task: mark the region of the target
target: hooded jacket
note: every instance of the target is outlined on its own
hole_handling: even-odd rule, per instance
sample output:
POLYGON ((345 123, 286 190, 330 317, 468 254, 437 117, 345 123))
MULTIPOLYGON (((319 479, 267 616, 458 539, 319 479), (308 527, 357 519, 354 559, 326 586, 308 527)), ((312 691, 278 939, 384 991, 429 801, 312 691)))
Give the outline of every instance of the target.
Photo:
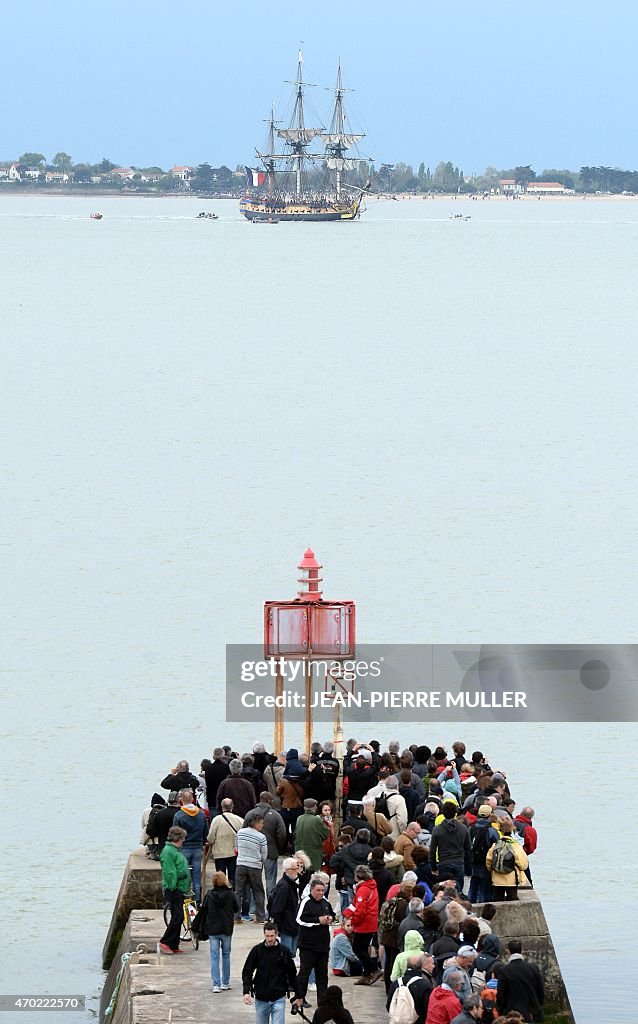
POLYGON ((186 830, 187 834, 183 846, 189 848, 201 848, 205 841, 208 830, 208 825, 206 817, 201 808, 195 806, 187 807, 182 806, 175 815, 173 821, 173 826, 178 826, 186 830))
POLYGON ((334 1022, 334 1024, 353 1024, 353 1019, 350 1013, 343 1005, 343 996, 342 991, 337 985, 328 987, 324 995, 320 998, 318 1007, 312 1019, 312 1024, 329 1024, 329 1022, 334 1022))
POLYGON ((391 981, 394 981, 403 976, 408 966, 408 958, 412 955, 423 952, 424 944, 423 938, 419 932, 415 930, 408 930, 405 935, 403 952, 400 952, 395 959, 391 975, 391 981))
POLYGON ((360 881, 356 886, 353 903, 344 911, 344 917, 351 917, 354 933, 372 933, 377 932, 379 911, 379 903, 378 892, 375 880, 373 878, 360 881))
POLYGON ((430 865, 452 862, 460 862, 464 864, 465 873, 470 875, 472 866, 471 853, 471 847, 469 831, 465 825, 456 819, 446 819, 433 829, 430 847, 430 865))
POLYGON ((299 779, 305 775, 307 770, 299 759, 298 748, 290 748, 286 755, 286 763, 284 771, 284 778, 299 779))

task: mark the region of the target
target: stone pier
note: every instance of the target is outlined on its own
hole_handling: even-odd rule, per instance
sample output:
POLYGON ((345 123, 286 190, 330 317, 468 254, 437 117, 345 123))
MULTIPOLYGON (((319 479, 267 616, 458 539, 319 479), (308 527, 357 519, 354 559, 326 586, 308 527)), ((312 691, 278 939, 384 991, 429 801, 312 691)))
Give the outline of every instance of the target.
MULTIPOLYGON (((123 971, 118 999, 109 1024, 208 1024, 216 1019, 232 1020, 233 1024, 255 1024, 254 1008, 245 1006, 241 997, 241 969, 249 949, 262 939, 262 928, 255 924, 240 924, 235 927, 231 957, 232 991, 212 995, 208 942, 202 942, 198 951, 191 950, 189 943, 183 943, 184 955, 166 956, 158 954, 157 945, 164 928, 161 906, 161 888, 159 864, 148 860, 142 850, 129 856, 103 952, 104 967, 109 970, 102 995, 101 1021, 111 1000, 123 955, 140 948, 123 971)), ((533 890, 522 890, 519 902, 499 905, 492 927, 504 945, 510 938, 522 939, 525 954, 538 963, 545 980, 547 995, 545 1024, 575 1024, 557 959, 540 901, 533 890)), ((382 980, 372 987, 356 986, 351 979, 334 979, 343 988, 345 1005, 350 1009, 356 1024, 368 1020, 385 1021, 385 994, 382 980)), ((311 1017, 315 1007, 314 995, 310 992, 308 999, 313 1005, 306 1013, 311 1017)))

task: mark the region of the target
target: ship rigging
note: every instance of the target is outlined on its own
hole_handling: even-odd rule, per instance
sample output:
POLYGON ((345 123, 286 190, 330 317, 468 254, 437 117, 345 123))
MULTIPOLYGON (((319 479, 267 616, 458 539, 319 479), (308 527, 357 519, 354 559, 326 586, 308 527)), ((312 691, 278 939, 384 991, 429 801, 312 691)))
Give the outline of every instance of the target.
POLYGON ((303 78, 303 57, 299 51, 296 79, 291 83, 294 87, 294 100, 291 118, 287 127, 280 127, 273 107, 268 123, 268 138, 266 151, 255 150, 264 171, 246 167, 249 188, 240 201, 240 212, 248 219, 261 219, 265 215, 273 215, 282 220, 333 220, 354 221, 361 215, 363 200, 371 185, 372 160, 352 153, 365 135, 351 130, 344 102, 344 89, 340 62, 338 67, 333 106, 328 129, 323 125, 307 125, 305 91, 313 86, 303 78), (353 181, 347 181, 348 172, 352 172, 353 181))

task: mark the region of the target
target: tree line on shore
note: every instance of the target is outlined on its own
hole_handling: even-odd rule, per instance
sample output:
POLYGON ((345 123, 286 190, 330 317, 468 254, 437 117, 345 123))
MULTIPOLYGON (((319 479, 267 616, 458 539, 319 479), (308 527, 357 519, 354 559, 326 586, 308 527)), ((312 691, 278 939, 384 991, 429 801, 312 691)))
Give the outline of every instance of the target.
MULTIPOLYGON (((501 180, 511 180, 523 190, 535 181, 556 182, 579 193, 638 193, 638 171, 602 166, 583 166, 578 170, 547 168, 538 174, 529 164, 502 169, 489 165, 482 174, 467 175, 450 161, 440 161, 433 170, 422 161, 415 171, 413 164, 401 162, 383 165, 375 175, 377 190, 396 193, 477 193, 499 191, 501 180)), ((181 168, 179 175, 156 166, 144 168, 132 167, 123 169, 105 157, 97 164, 75 163, 68 153, 60 151, 48 163, 43 153, 25 152, 15 161, 0 161, 0 167, 14 165, 26 171, 15 180, 15 185, 36 188, 50 183, 49 171, 64 176, 68 186, 96 186, 118 190, 221 193, 240 192, 244 185, 244 165, 237 165, 234 171, 225 164, 215 168, 206 162, 193 167, 181 168)), ((370 165, 364 160, 348 176, 353 184, 363 186, 371 175, 370 165)), ((307 187, 319 189, 325 184, 326 168, 318 167, 307 172, 307 187)))

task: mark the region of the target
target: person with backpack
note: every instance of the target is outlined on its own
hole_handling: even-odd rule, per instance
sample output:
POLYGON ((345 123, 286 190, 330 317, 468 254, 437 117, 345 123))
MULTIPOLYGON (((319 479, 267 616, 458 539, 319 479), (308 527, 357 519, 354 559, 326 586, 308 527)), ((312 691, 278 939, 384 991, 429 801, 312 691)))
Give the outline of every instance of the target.
POLYGON ((367 824, 380 841, 387 835, 391 834, 392 830, 392 824, 386 815, 387 809, 387 801, 383 795, 376 799, 369 794, 363 797, 363 815, 367 824))
POLYGON ((499 833, 491 822, 492 810, 489 805, 485 804, 478 808, 478 816, 475 824, 470 827, 470 836, 472 859, 470 884, 468 894, 468 900, 473 904, 490 902, 492 889, 490 872, 486 865, 487 852, 490 848, 499 838, 499 833))
POLYGON ((513 821, 505 819, 499 822, 500 837, 497 841, 488 851, 486 858, 486 865, 491 874, 493 901, 512 901, 518 899, 517 887, 529 884, 524 873, 528 865, 528 859, 521 844, 513 838, 515 827, 513 821))
POLYGON ((384 950, 384 980, 386 991, 389 991, 391 983, 391 974, 395 960, 399 952, 398 943, 398 932, 399 926, 407 912, 413 886, 400 890, 398 895, 386 900, 380 908, 378 926, 379 941, 384 950))
POLYGON ((430 954, 424 953, 409 956, 407 969, 404 974, 393 982, 387 996, 386 1006, 389 1016, 389 1024, 425 1024, 430 996, 434 986, 432 975, 433 959, 430 954))

